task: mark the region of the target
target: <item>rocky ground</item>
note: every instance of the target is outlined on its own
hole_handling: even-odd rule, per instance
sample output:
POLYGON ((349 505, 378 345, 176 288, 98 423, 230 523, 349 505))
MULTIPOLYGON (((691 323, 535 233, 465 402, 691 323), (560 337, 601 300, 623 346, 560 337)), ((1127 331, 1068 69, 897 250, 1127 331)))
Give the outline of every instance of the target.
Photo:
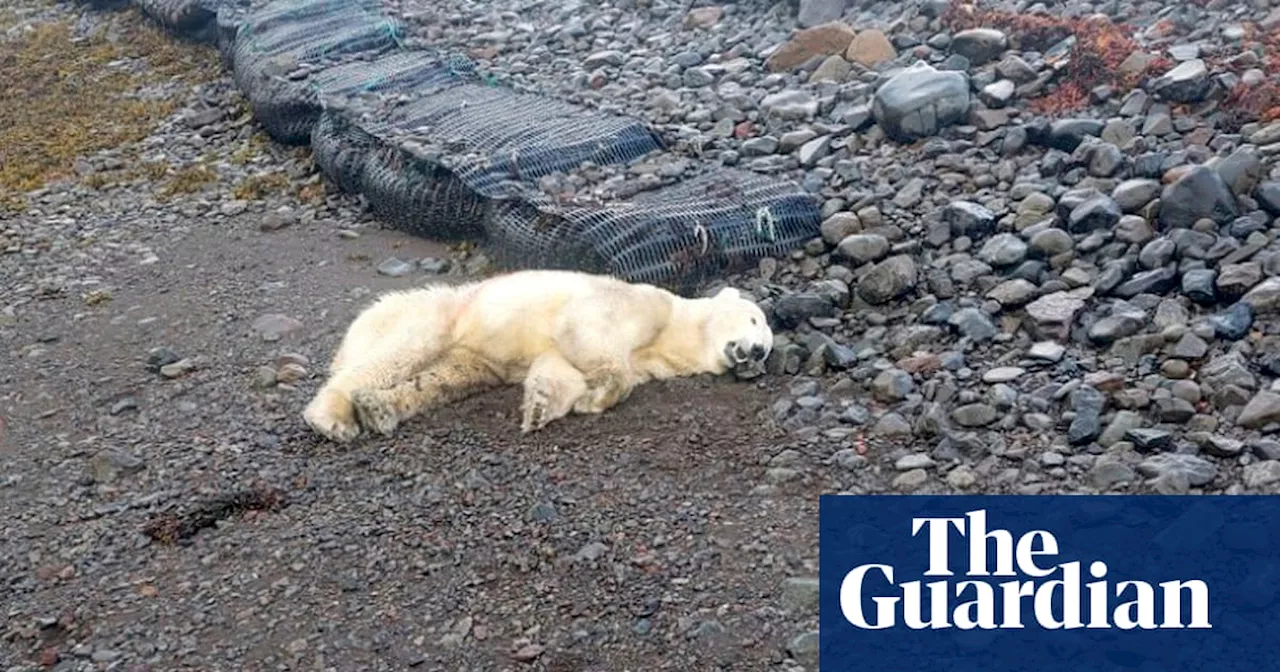
POLYGON ((1280 4, 1223 2, 1157 3, 1116 2, 998 3, 806 1, 794 5, 626 2, 599 9, 580 4, 419 3, 401 5, 424 44, 466 51, 510 84, 649 119, 702 158, 792 179, 823 198, 823 239, 736 282, 755 287, 788 333, 774 360, 774 372, 809 376, 773 405, 774 420, 794 434, 817 444, 866 432, 880 452, 894 455, 895 490, 1268 492, 1280 481, 1279 444, 1269 438, 1280 419, 1275 311, 1280 305, 1280 249, 1275 242, 1280 204, 1280 131, 1275 50, 1280 4))
POLYGON ((5 147, 27 147, 71 111, 97 108, 104 128, 38 145, 43 173, 0 173, 0 449, 2 669, 497 669, 596 670, 815 669, 817 494, 840 492, 1088 493, 1109 492, 1275 493, 1280 487, 1280 357, 1276 312, 1280 305, 1280 141, 1272 34, 1280 15, 1265 2, 984 4, 976 9, 940 2, 713 4, 634 0, 613 5, 403 0, 396 10, 411 20, 420 43, 466 50, 501 82, 648 119, 681 142, 674 151, 795 180, 824 199, 822 239, 731 281, 756 292, 780 330, 771 374, 752 384, 703 379, 653 385, 601 418, 572 418, 531 439, 518 436, 514 390, 478 398, 407 426, 398 437, 340 449, 311 437, 298 417, 345 325, 375 291, 491 272, 483 254, 383 230, 354 199, 330 193, 302 151, 267 142, 209 49, 184 44, 163 60, 126 52, 152 35, 133 13, 101 13, 22 0, 0 12, 0 83, 10 100, 33 100, 17 67, 56 63, 92 46, 96 58, 65 65, 68 99, 8 124, 5 147), (92 67, 131 72, 128 96, 88 95, 92 67), (141 118, 139 100, 159 122, 95 145, 105 132, 141 118), (52 47, 34 58, 18 47, 37 33, 52 47))

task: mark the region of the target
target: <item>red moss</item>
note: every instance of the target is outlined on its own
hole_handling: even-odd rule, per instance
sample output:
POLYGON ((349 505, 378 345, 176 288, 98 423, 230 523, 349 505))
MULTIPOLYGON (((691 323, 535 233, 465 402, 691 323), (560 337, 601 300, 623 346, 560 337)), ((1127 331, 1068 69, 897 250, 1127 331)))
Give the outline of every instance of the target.
POLYGON ((1122 74, 1118 66, 1141 48, 1130 36, 1132 30, 1127 24, 1116 24, 1101 18, 1072 18, 1022 14, 980 9, 975 5, 954 0, 940 20, 952 32, 981 27, 1003 30, 1016 48, 1046 52, 1069 37, 1075 37, 1075 42, 1067 56, 1067 62, 1057 79, 1057 89, 1030 101, 1031 110, 1050 115, 1081 109, 1089 104, 1088 92, 1101 85, 1108 85, 1121 90, 1133 87, 1152 67, 1141 72, 1122 74))
POLYGON ((1227 127, 1236 130, 1247 123, 1258 122, 1268 122, 1280 119, 1280 86, 1273 79, 1251 87, 1239 83, 1227 95, 1222 106, 1226 116, 1225 120, 1227 127))
POLYGON ((1027 106, 1030 112, 1047 116, 1051 116, 1065 111, 1082 109, 1088 105, 1090 96, 1089 92, 1082 89, 1077 82, 1067 82, 1059 86, 1052 95, 1043 96, 1029 100, 1027 106))

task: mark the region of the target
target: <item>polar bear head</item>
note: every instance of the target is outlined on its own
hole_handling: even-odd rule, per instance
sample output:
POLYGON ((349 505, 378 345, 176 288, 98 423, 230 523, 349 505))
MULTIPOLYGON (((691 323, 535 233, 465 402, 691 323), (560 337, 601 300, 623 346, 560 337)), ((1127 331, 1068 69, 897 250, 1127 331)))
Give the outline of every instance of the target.
POLYGON ((719 362, 725 369, 740 373, 759 371, 773 348, 773 334, 764 313, 757 304, 743 297, 738 290, 730 287, 722 290, 710 298, 710 308, 704 327, 707 347, 713 349, 719 362))

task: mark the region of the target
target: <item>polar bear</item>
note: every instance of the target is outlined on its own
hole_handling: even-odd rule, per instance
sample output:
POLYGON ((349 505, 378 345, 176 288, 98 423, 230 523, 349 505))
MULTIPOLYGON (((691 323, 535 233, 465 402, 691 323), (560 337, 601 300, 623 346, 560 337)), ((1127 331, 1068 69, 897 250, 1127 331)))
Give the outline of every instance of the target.
POLYGON ((684 298, 659 287, 576 271, 526 270, 459 285, 439 285, 387 293, 365 308, 351 324, 330 364, 329 378, 303 412, 303 420, 316 432, 341 444, 357 438, 363 430, 391 436, 400 423, 427 409, 454 402, 486 389, 508 384, 523 384, 521 432, 529 433, 571 413, 598 414, 626 399, 638 384, 673 377, 759 370, 773 349, 773 333, 761 308, 731 287, 705 298, 684 298))

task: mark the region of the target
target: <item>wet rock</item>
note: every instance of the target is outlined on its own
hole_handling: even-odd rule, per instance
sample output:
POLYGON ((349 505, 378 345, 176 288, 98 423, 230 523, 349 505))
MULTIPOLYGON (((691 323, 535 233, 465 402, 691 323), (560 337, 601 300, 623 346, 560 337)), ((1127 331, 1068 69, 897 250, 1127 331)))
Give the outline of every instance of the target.
POLYGON ((1256 313, 1252 305, 1241 300, 1224 311, 1209 318, 1209 324, 1213 327, 1215 335, 1219 338, 1232 341, 1240 340, 1247 336, 1254 323, 1256 313))
POLYGON ((989 235, 994 231, 997 218, 993 212, 981 205, 968 201, 956 201, 948 205, 942 212, 942 221, 950 226, 953 235, 975 238, 989 235))
POLYGON ((1112 198, 1102 195, 1098 195, 1083 202, 1071 210, 1068 220, 1068 230, 1072 233, 1086 233, 1098 230, 1108 230, 1113 228, 1119 221, 1123 214, 1118 204, 1112 198))

